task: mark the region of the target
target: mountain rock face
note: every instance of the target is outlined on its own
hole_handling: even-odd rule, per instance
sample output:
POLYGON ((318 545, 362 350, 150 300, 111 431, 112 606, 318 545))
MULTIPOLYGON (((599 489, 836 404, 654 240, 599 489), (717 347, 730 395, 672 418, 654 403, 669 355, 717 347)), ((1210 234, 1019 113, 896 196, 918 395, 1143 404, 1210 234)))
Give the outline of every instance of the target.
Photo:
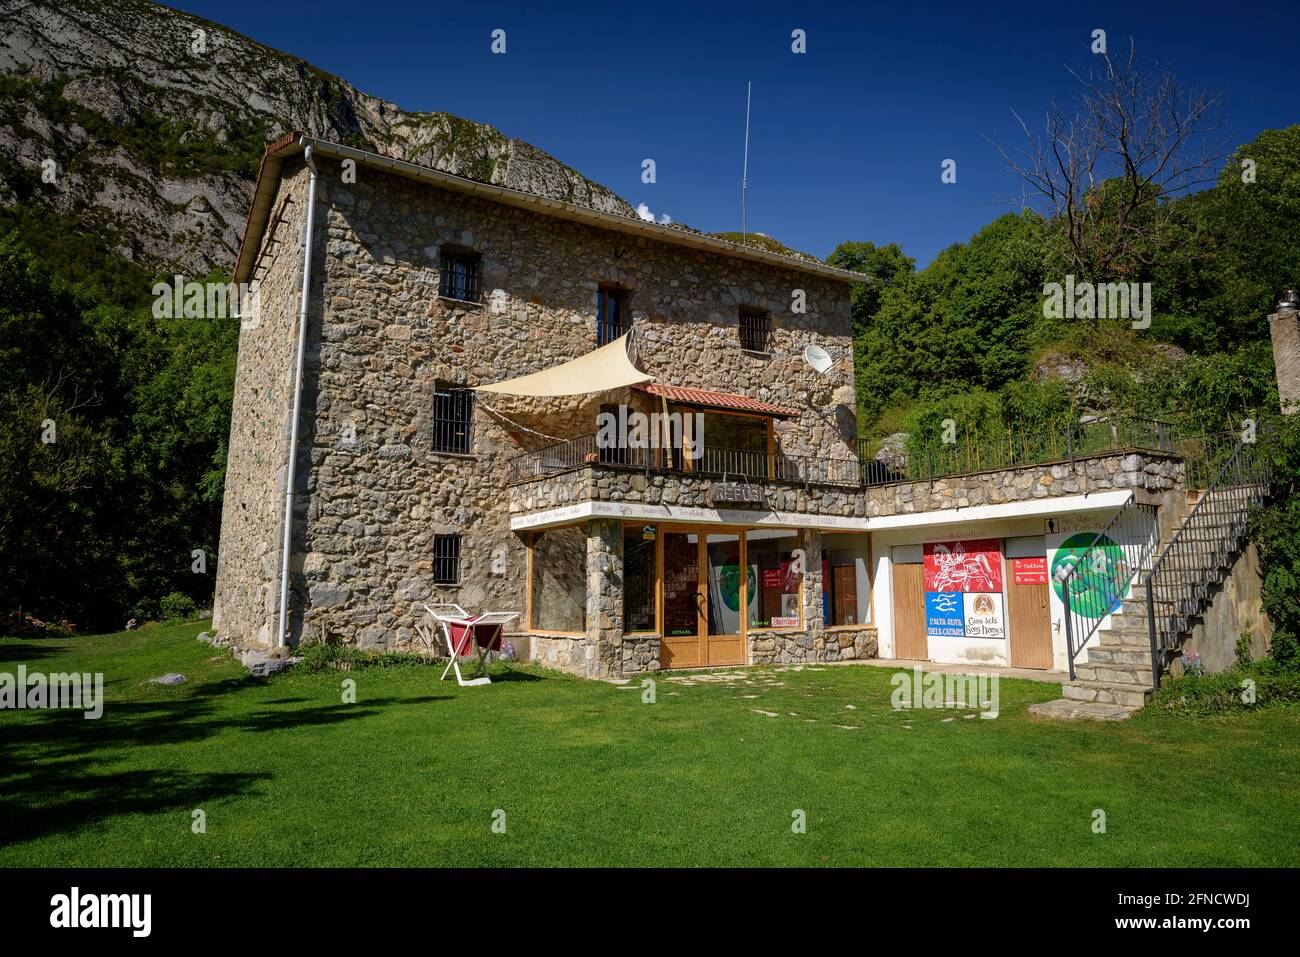
POLYGON ((154 273, 176 269, 193 276, 233 265, 249 205, 258 163, 266 143, 293 129, 488 182, 635 218, 636 212, 624 200, 538 149, 489 127, 444 113, 411 113, 364 93, 300 59, 262 46, 220 25, 143 0, 0 0, 0 205, 31 204, 97 236, 123 256, 154 273))

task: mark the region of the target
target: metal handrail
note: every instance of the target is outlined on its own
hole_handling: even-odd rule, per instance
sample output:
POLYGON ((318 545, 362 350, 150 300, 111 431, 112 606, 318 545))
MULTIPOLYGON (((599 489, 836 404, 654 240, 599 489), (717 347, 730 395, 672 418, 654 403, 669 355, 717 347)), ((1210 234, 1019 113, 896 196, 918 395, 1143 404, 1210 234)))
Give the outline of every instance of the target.
POLYGON ((1071 681, 1076 679, 1075 660, 1105 619, 1121 606, 1132 582, 1154 550, 1158 539, 1157 506, 1138 502, 1135 497, 1118 509, 1075 562, 1060 578, 1067 644, 1067 662, 1071 681))
POLYGON ((742 475, 746 478, 806 484, 830 484, 856 488, 860 486, 860 462, 855 458, 835 459, 706 446, 696 459, 686 462, 681 448, 627 446, 603 447, 597 442, 598 433, 591 433, 514 456, 507 464, 507 481, 514 482, 546 477, 590 465, 704 476, 742 475))
POLYGON ((1192 619, 1204 612, 1212 597, 1211 588, 1223 580, 1227 568, 1236 557, 1245 538, 1251 509, 1267 500, 1271 483, 1271 466, 1267 456, 1258 454, 1257 443, 1242 441, 1221 466, 1207 488, 1153 564, 1146 581, 1147 617, 1154 687, 1159 689, 1164 656, 1174 649, 1180 636, 1188 630, 1192 619))
MULTIPOLYGON (((719 472, 727 469, 728 458, 753 457, 745 471, 752 477, 806 483, 843 485, 865 488, 906 482, 927 481, 986 471, 1039 466, 1131 451, 1148 451, 1177 456, 1176 426, 1158 420, 1117 417, 1034 432, 1020 431, 982 437, 974 433, 953 444, 925 447, 920 454, 913 452, 903 470, 889 467, 867 454, 865 443, 860 443, 858 457, 841 459, 705 448, 703 468, 696 462, 693 471, 719 472)), ((597 448, 595 432, 514 456, 508 468, 509 481, 527 480, 590 464, 626 466, 651 470, 681 471, 680 452, 657 448, 597 448)))

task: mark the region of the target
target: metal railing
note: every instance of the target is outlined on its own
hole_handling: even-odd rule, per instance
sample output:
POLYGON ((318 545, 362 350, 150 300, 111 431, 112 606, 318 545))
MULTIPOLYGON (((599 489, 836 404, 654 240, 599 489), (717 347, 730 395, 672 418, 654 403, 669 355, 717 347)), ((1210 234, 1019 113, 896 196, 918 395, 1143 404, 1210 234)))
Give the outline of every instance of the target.
POLYGON ((1143 450, 1175 455, 1177 428, 1170 423, 1133 417, 1115 417, 1083 423, 1067 423, 1039 430, 999 430, 991 434, 970 430, 951 443, 930 444, 908 449, 905 467, 890 468, 878 462, 868 453, 865 442, 860 443, 859 458, 874 467, 868 476, 864 468, 864 485, 875 485, 912 481, 925 481, 961 475, 1077 460, 1111 452, 1143 450))
POLYGON ((1148 562, 1158 542, 1157 507, 1132 499, 1120 508, 1066 569, 1059 579, 1067 643, 1067 660, 1071 681, 1075 680, 1075 660, 1107 617, 1120 610, 1135 577, 1148 562))
POLYGON ((1154 420, 1120 417, 1041 430, 1004 431, 991 435, 968 432, 956 442, 912 450, 905 466, 897 469, 875 459, 860 442, 858 458, 832 458, 705 447, 702 459, 685 468, 680 449, 644 448, 598 448, 595 432, 520 454, 510 461, 508 482, 529 480, 591 464, 615 465, 648 470, 691 471, 712 474, 737 474, 752 478, 864 488, 904 482, 928 481, 974 473, 1057 463, 1074 463, 1077 459, 1134 451, 1149 451, 1172 456, 1178 454, 1175 426, 1154 420))
POLYGON ((1272 472, 1267 456, 1260 453, 1257 443, 1240 442, 1208 483, 1207 488, 1153 564, 1146 581, 1146 600, 1154 686, 1158 689, 1165 656, 1175 650, 1180 639, 1191 627, 1191 619, 1203 613, 1213 596, 1215 587, 1223 582, 1239 552, 1247 532, 1251 509, 1267 500, 1272 472))
POLYGON ((591 433, 516 456, 509 461, 506 481, 515 482, 545 477, 589 465, 613 466, 632 470, 673 472, 686 475, 727 476, 805 484, 824 484, 857 487, 861 485, 862 464, 855 458, 836 459, 705 446, 700 455, 688 460, 681 448, 602 446, 597 441, 598 433, 591 433))

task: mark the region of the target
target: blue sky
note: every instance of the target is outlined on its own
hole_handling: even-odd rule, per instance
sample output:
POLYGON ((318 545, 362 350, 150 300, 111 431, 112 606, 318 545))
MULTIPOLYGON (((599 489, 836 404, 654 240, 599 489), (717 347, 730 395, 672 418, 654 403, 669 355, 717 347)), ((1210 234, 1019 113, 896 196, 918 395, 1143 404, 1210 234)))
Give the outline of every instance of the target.
POLYGON ((297 55, 404 109, 445 111, 494 126, 541 148, 650 211, 711 232, 739 228, 746 80, 754 82, 749 164, 749 227, 823 258, 843 239, 897 242, 923 266, 947 245, 963 241, 1006 209, 1020 187, 987 137, 1018 143, 1012 110, 1040 119, 1051 100, 1067 101, 1076 87, 1065 68, 1087 69, 1092 29, 1105 28, 1112 51, 1134 39, 1142 56, 1171 66, 1182 80, 1223 93, 1229 147, 1248 141, 1262 129, 1300 123, 1300 91, 1294 51, 1300 3, 1053 3, 949 3, 734 3, 441 3, 376 0, 367 4, 276 0, 182 0, 171 5, 219 22, 272 47, 297 55), (507 54, 490 53, 491 32, 506 30, 507 54), (791 30, 806 30, 807 53, 791 53, 791 30), (941 162, 957 161, 957 183, 940 183, 941 162), (640 182, 644 158, 656 161, 657 183, 640 182))

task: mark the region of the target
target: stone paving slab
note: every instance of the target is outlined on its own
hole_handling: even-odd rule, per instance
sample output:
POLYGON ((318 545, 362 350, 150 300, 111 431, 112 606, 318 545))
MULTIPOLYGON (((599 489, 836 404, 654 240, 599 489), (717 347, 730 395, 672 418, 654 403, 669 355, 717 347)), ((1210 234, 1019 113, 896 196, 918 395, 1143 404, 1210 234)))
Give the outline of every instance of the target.
POLYGON ((1121 705, 1079 701, 1063 698, 1046 702, 1031 704, 1028 709, 1029 713, 1038 716, 1070 720, 1085 719, 1104 721, 1116 721, 1128 719, 1137 709, 1121 705))

